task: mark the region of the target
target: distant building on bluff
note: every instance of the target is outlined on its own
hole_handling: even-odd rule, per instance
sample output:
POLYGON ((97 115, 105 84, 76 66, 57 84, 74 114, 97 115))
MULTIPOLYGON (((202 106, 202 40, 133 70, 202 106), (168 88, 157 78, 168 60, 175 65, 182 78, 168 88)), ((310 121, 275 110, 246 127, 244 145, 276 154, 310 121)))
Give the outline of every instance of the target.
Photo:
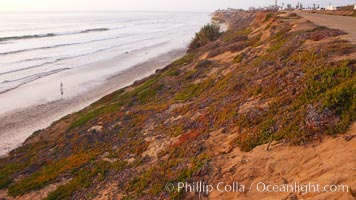
POLYGON ((337 10, 337 7, 333 5, 330 5, 326 6, 325 10, 337 10))

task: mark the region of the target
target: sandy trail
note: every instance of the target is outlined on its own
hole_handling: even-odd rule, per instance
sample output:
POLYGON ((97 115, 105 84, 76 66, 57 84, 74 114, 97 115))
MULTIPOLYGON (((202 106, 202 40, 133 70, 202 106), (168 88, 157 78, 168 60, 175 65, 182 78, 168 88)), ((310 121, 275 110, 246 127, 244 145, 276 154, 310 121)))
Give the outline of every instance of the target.
POLYGON ((297 11, 297 14, 301 16, 306 19, 311 21, 318 25, 341 30, 349 34, 344 38, 355 44, 356 44, 356 28, 355 23, 356 25, 356 17, 342 16, 328 15, 322 14, 306 13, 308 12, 297 11))

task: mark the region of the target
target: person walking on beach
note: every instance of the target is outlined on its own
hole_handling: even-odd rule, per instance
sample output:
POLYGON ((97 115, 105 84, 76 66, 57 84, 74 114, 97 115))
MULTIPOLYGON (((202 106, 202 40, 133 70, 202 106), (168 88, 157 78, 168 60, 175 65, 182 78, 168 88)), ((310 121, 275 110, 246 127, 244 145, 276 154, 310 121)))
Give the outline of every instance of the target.
POLYGON ((60 93, 63 99, 64 92, 63 83, 61 81, 60 86, 60 93))

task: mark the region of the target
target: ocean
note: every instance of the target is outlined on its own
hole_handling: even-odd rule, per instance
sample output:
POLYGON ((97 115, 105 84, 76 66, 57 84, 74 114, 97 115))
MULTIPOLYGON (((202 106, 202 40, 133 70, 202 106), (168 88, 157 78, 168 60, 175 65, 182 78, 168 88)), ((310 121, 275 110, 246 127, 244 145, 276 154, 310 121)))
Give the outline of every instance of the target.
MULTIPOLYGON (((40 79, 71 70, 83 66, 120 55, 125 55, 136 52, 143 48, 162 49, 166 50, 186 47, 193 35, 203 25, 210 21, 207 13, 156 12, 115 12, 57 12, 49 13, 45 12, 35 13, 30 12, 0 13, 0 94, 8 92, 40 79)), ((144 61, 137 58, 137 63, 124 64, 115 66, 115 69, 110 68, 109 73, 98 73, 94 77, 86 79, 77 84, 88 85, 98 79, 119 72, 127 68, 144 61)), ((145 53, 156 57, 160 52, 150 52, 145 53)))
POLYGON ((22 144, 34 131, 48 127, 53 122, 66 115, 84 108, 107 94, 132 83, 136 80, 152 74, 156 69, 163 67, 183 54, 194 35, 202 26, 210 21, 209 13, 163 12, 135 12, 113 11, 111 12, 15 12, 0 13, 0 157, 22 144))

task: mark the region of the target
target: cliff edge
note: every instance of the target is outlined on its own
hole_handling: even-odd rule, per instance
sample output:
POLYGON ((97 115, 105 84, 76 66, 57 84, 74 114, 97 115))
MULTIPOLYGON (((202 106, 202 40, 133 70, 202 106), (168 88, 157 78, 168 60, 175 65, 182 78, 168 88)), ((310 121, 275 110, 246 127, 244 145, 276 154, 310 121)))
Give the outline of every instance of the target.
POLYGON ((229 30, 219 34, 213 26, 207 26, 199 33, 185 56, 152 75, 130 86, 108 95, 80 112, 69 115, 59 120, 46 129, 37 131, 19 148, 11 152, 8 157, 0 159, 0 197, 7 199, 217 199, 316 199, 354 199, 356 195, 356 162, 355 125, 351 126, 356 118, 356 73, 355 46, 343 39, 344 32, 316 25, 294 13, 262 12, 241 12, 225 15, 214 15, 215 19, 229 23, 229 30), (348 185, 348 191, 326 192, 281 191, 277 192, 259 191, 255 188, 261 182, 267 184, 317 183, 323 185, 348 185), (228 183, 237 182, 248 187, 241 191, 225 192, 214 190, 210 192, 177 190, 179 183, 203 183, 215 185, 221 182, 228 183))

